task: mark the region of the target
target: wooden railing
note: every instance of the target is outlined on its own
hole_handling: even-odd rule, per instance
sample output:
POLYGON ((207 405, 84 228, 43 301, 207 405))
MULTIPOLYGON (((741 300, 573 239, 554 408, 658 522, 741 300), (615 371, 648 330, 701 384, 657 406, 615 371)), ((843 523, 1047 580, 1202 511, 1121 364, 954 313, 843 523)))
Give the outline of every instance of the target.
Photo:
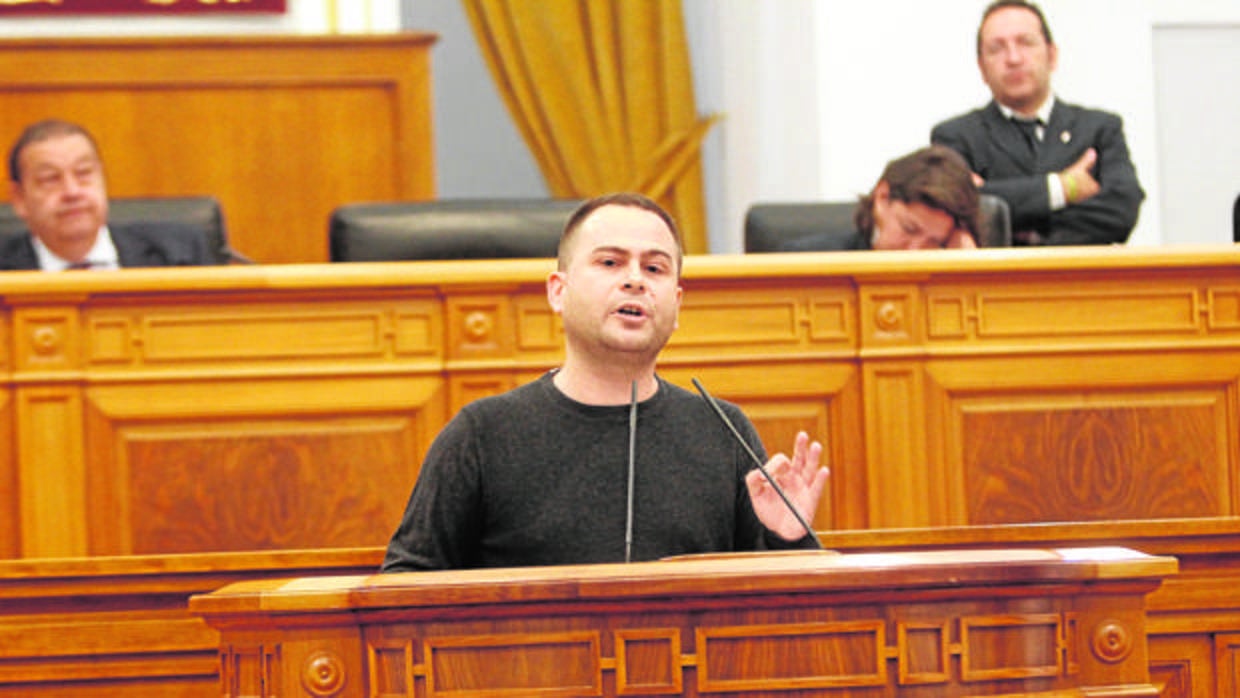
MULTIPOLYGON (((713 392, 746 408, 771 451, 788 448, 798 428, 824 441, 833 480, 815 525, 821 530, 1236 516, 1240 505, 1240 248, 993 250, 937 254, 817 254, 690 257, 679 328, 661 360, 660 374, 685 387, 696 376, 713 392)), ((55 557, 382 545, 397 521, 428 443, 462 404, 527 381, 557 364, 561 354, 558 320, 546 306, 544 284, 550 260, 493 261, 132 270, 98 275, 0 275, 0 535, 0 557, 55 557)))

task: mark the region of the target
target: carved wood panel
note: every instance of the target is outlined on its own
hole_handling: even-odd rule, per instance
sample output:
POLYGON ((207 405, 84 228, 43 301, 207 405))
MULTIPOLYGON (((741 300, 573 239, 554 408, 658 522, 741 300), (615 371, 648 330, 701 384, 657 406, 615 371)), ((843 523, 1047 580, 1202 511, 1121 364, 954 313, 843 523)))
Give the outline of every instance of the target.
POLYGON ((1240 634, 1222 633, 1214 637, 1215 645, 1214 649, 1217 686, 1216 691, 1217 696, 1233 696, 1240 695, 1240 634))
POLYGON ((442 417, 444 392, 438 380, 355 379, 327 381, 317 385, 303 381, 177 386, 174 390, 115 387, 93 389, 88 422, 90 449, 88 517, 92 549, 99 554, 129 554, 383 546, 399 521, 425 451, 442 417))
POLYGON ((323 547, 383 546, 401 518, 414 452, 410 418, 387 417, 378 419, 220 422, 221 430, 199 430, 179 424, 171 428, 121 428, 118 448, 124 456, 120 469, 129 473, 125 511, 132 554, 235 550, 269 550, 323 547))
POLYGON ((857 519, 863 507, 857 493, 864 490, 864 445, 856 415, 860 399, 860 380, 854 367, 849 364, 807 364, 772 367, 735 366, 724 370, 713 368, 690 369, 671 365, 659 370, 660 377, 693 392, 692 378, 697 378, 714 397, 736 403, 753 424, 769 457, 778 452, 791 453, 797 432, 804 431, 823 445, 822 463, 831 469, 831 478, 813 523, 816 529, 840 528, 857 519))
POLYGON ((1215 677, 1213 644, 1206 633, 1191 635, 1150 635, 1149 640, 1151 681, 1160 688, 1160 698, 1188 698, 1217 695, 1221 697, 1228 694, 1215 694, 1214 689, 1215 677))
POLYGON ((884 696, 895 690, 905 696, 1055 695, 1080 672, 1081 653, 1113 652, 1111 661, 1120 662, 1143 645, 1139 617, 1080 627, 1070 604, 1060 599, 1010 604, 941 602, 937 605, 883 606, 860 604, 843 609, 809 611, 793 607, 776 612, 683 615, 655 610, 602 625, 595 621, 565 622, 511 620, 375 627, 365 630, 371 690, 381 696, 446 696, 537 695, 541 696, 620 695, 763 695, 788 692, 810 696, 884 696), (1100 634, 1109 632, 1109 645, 1095 649, 1100 634))
POLYGON ((35 557, 54 550, 68 551, 78 555, 87 555, 87 528, 80 514, 82 503, 87 501, 84 469, 82 399, 76 390, 58 386, 26 388, 18 396, 16 427, 20 444, 39 444, 39 451, 19 448, 16 501, 20 503, 20 542, 23 556, 35 557))
MULTIPOLYGON (((0 505, 0 558, 9 558, 18 556, 20 552, 19 531, 20 508, 15 506, 0 505)), ((18 486, 16 452, 13 448, 0 448, 0 503, 13 502, 18 486)), ((13 444, 15 415, 12 392, 6 387, 0 387, 0 444, 13 444)), ((5 329, 0 324, 0 341, 5 329)), ((5 349, 0 347, 0 359, 5 349)), ((0 363, 0 372, 4 369, 0 363)))
POLYGON ((1220 516, 1233 514, 1226 453, 1216 436, 1226 430, 1227 415, 1225 394, 1191 391, 1163 391, 1157 396, 1096 391, 1087 402, 1058 395, 1015 397, 1005 406, 1001 397, 962 405, 963 469, 968 524, 985 524, 1220 516))

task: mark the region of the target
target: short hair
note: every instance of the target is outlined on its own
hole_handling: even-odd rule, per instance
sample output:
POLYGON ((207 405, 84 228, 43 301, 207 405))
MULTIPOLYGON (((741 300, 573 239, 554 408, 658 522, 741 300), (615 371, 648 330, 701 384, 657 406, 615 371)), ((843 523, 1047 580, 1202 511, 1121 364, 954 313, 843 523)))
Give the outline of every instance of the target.
POLYGON ((8 164, 10 180, 20 184, 22 175, 20 161, 22 152, 30 145, 53 138, 74 135, 83 136, 90 144, 98 156, 99 148, 94 138, 86 128, 78 124, 60 119, 50 118, 33 123, 25 127, 12 146, 9 152, 8 164))
POLYGON ((1055 45, 1046 18, 1038 5, 1027 0, 994 0, 985 9, 978 26, 976 43, 978 56, 982 55, 982 28, 987 20, 993 13, 1002 9, 1011 8, 1025 9, 1031 12, 1038 18, 1042 35, 1048 45, 1055 45))
POLYGON ((598 196, 585 201, 575 209, 566 222, 559 241, 557 251, 557 268, 562 271, 567 268, 569 243, 574 234, 592 213, 606 206, 618 206, 642 209, 655 214, 665 223, 673 238, 676 248, 676 259, 677 277, 680 273, 683 259, 683 248, 682 237, 672 216, 654 201, 643 194, 631 192, 619 192, 598 196))
MULTIPOLYGON (((980 242, 980 197, 969 167, 961 155, 950 148, 942 145, 931 145, 888 162, 879 180, 888 184, 890 198, 907 203, 920 203, 932 209, 942 211, 951 217, 956 227, 966 229, 975 240, 980 242)), ((874 220, 873 214, 874 194, 860 196, 854 215, 854 222, 858 231, 868 235, 873 232, 874 220)))

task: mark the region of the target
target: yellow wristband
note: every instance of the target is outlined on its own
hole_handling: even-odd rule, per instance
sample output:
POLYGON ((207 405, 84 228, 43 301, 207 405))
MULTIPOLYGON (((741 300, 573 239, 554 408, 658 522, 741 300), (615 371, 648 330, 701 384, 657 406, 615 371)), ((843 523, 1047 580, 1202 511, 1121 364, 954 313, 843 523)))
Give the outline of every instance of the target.
POLYGON ((1061 182, 1064 188, 1065 200, 1070 203, 1075 201, 1078 193, 1078 187, 1074 176, 1069 173, 1061 173, 1061 182))

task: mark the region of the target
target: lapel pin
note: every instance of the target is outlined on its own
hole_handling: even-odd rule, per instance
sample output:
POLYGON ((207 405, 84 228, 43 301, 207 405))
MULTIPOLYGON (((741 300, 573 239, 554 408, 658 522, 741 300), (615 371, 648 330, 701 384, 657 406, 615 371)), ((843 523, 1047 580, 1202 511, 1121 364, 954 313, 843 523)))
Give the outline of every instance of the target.
POLYGON ((1060 134, 1060 139, 1062 143, 1066 144, 1070 142, 1071 138, 1071 133, 1068 131, 1062 131, 1060 134))

